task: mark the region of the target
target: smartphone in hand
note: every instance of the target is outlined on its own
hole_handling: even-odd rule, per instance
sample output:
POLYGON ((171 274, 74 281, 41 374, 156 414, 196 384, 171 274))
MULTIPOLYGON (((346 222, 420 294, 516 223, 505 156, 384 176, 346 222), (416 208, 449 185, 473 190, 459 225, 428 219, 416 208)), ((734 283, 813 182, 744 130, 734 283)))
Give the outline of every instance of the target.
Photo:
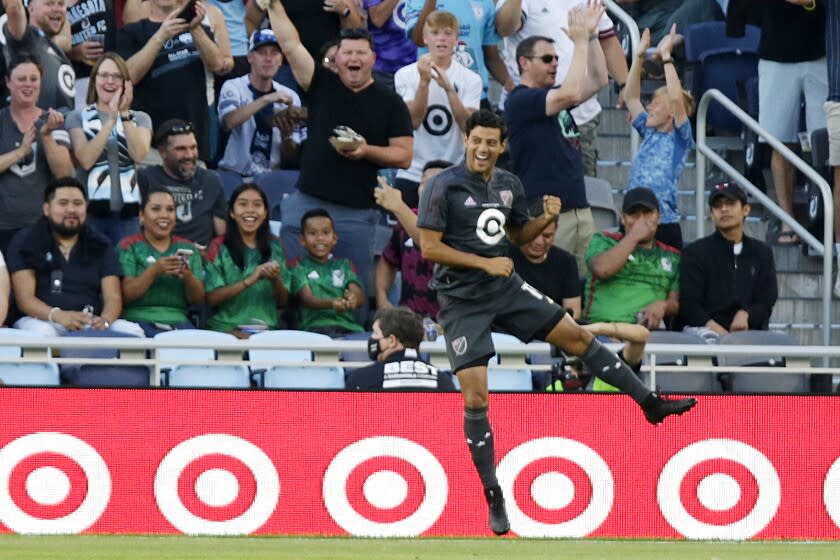
POLYGON ((189 0, 186 5, 182 8, 177 17, 183 19, 187 22, 191 22, 195 18, 196 14, 196 0, 189 0))

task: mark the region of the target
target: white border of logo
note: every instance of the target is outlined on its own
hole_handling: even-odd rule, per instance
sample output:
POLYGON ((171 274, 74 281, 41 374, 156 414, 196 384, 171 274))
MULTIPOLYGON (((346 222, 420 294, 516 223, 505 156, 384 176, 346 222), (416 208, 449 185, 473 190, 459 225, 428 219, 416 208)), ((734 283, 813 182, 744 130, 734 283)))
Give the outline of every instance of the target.
POLYGON ((77 437, 57 432, 39 432, 20 437, 10 442, 0 450, 0 521, 13 531, 22 534, 73 534, 82 532, 94 524, 106 509, 111 495, 111 478, 107 465, 96 449, 77 437), (73 460, 81 467, 87 479, 87 494, 77 509, 63 517, 52 519, 43 519, 31 516, 19 508, 12 498, 9 491, 10 476, 15 467, 23 460, 33 455, 46 452, 63 455, 73 460))
POLYGON ((657 498, 662 515, 675 530, 689 539, 709 539, 736 540, 752 538, 766 527, 775 515, 781 500, 780 482, 773 464, 758 450, 742 442, 729 439, 709 439, 688 445, 673 456, 662 469, 657 486, 657 498), (696 519, 687 512, 680 498, 680 486, 688 471, 698 464, 710 459, 726 459, 740 464, 750 471, 758 486, 758 497, 752 510, 741 520, 725 525, 709 524, 696 519))
POLYGON ((829 516, 835 525, 840 529, 840 457, 834 461, 834 462, 827 472, 824 480, 823 495, 824 505, 829 516))
POLYGON ((258 447, 244 439, 226 434, 206 434, 189 439, 177 445, 162 459, 155 474, 154 495, 161 514, 179 531, 192 535, 240 535, 249 534, 260 528, 272 515, 277 505, 280 493, 280 479, 275 467, 269 457, 258 447), (237 517, 224 521, 207 520, 194 514, 185 507, 178 494, 178 480, 183 470, 194 460, 210 454, 219 454, 233 457, 244 463, 253 474, 256 484, 256 493, 250 507, 237 517))
POLYGON ((614 494, 614 481, 609 466, 593 449, 575 440, 556 437, 548 437, 533 440, 523 443, 508 452, 499 464, 497 470, 500 485, 507 498, 507 509, 512 529, 519 535, 529 537, 583 537, 595 530, 606 520, 613 506, 614 494), (544 458, 562 458, 573 462, 583 470, 590 479, 592 491, 590 502, 578 516, 568 521, 556 524, 548 524, 537 521, 526 515, 519 507, 514 498, 513 488, 516 478, 523 469, 535 461, 544 458))
POLYGON ((436 522, 446 506, 448 493, 448 481, 445 471, 435 456, 424 447, 412 441, 400 437, 378 436, 358 441, 342 449, 330 462, 323 479, 323 497, 325 505, 334 521, 347 532, 357 536, 380 537, 411 537, 420 535, 436 522), (369 459, 383 457, 394 457, 407 461, 421 473, 425 487, 425 495, 417 510, 406 518, 395 522, 383 523, 372 521, 362 516, 352 507, 347 498, 346 485, 349 476, 355 468, 369 459))

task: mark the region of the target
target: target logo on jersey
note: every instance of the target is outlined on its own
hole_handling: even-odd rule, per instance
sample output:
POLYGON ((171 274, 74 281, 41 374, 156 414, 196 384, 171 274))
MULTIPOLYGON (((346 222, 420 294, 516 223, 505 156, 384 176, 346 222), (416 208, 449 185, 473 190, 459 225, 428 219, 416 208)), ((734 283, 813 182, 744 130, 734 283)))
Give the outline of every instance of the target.
POLYGON ((481 212, 476 224, 476 234, 482 242, 488 245, 495 246, 505 237, 506 233, 505 229, 506 217, 504 213, 496 208, 487 208, 481 212))

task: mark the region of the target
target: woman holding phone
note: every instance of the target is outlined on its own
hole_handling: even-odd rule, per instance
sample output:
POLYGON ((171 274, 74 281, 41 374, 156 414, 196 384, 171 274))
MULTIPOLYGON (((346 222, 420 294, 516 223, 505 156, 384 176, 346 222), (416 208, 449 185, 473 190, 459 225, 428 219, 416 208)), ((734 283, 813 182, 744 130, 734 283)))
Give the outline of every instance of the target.
POLYGON ((173 196, 165 187, 155 186, 150 188, 143 200, 140 212, 141 233, 124 238, 116 248, 124 273, 122 284, 123 305, 122 318, 139 323, 148 338, 167 330, 195 328, 187 318, 188 305, 199 305, 204 302, 205 292, 202 280, 202 261, 192 242, 172 235, 176 223, 175 202, 173 196))
POLYGON ((138 214, 140 193, 136 177, 136 165, 144 160, 150 149, 152 133, 152 121, 147 113, 131 110, 133 91, 126 62, 117 53, 107 52, 93 65, 87 96, 87 106, 67 115, 65 127, 69 132, 73 152, 79 165, 80 180, 87 186, 89 202, 88 222, 115 243, 124 237, 138 231, 138 214))
POLYGON ((278 325, 277 308, 286 305, 290 275, 285 263, 283 250, 279 241, 270 234, 268 219, 268 206, 266 194, 256 184, 242 183, 232 194, 229 201, 229 211, 227 228, 225 236, 215 238, 208 250, 208 259, 206 279, 207 300, 210 305, 217 306, 217 311, 207 323, 211 329, 231 333, 244 339, 257 330, 276 329, 278 325))

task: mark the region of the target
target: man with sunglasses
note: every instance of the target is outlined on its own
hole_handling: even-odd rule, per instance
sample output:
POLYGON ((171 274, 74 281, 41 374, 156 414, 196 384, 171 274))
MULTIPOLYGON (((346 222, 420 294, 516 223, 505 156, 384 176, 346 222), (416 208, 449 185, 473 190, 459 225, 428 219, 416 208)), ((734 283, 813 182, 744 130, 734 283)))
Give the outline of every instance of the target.
POLYGON ((559 63, 553 38, 536 35, 523 39, 515 51, 521 82, 508 96, 505 115, 510 129, 510 149, 514 164, 514 172, 521 178, 529 201, 547 194, 559 197, 564 205, 558 223, 556 245, 577 257, 579 270, 584 270, 583 256, 587 245, 595 230, 594 222, 586 197, 580 135, 570 110, 593 95, 608 83, 604 54, 598 40, 597 28, 605 9, 598 0, 568 11, 568 34, 575 47, 567 74, 561 86, 554 86, 559 63))
POLYGON ((144 196, 151 186, 165 187, 172 193, 176 204, 176 226, 173 233, 196 243, 203 250, 215 236, 223 235, 226 229, 227 209, 221 177, 215 172, 198 166, 198 147, 193 125, 179 119, 170 119, 160 125, 153 140, 162 160, 162 165, 143 168, 138 173, 138 184, 144 196))
POLYGON ((301 158, 301 173, 298 183, 298 191, 281 202, 283 221, 282 236, 288 259, 302 255, 297 225, 305 212, 313 208, 325 208, 333 218, 340 239, 334 254, 352 261, 368 293, 373 296, 372 270, 376 228, 379 218, 374 196, 378 170, 385 168, 409 168, 413 150, 413 128, 408 109, 402 99, 392 90, 374 80, 372 74, 375 57, 370 33, 365 29, 343 29, 335 56, 336 73, 317 63, 301 42, 299 34, 279 0, 273 0, 268 9, 272 29, 299 85, 303 91, 309 108, 308 137, 301 158))

